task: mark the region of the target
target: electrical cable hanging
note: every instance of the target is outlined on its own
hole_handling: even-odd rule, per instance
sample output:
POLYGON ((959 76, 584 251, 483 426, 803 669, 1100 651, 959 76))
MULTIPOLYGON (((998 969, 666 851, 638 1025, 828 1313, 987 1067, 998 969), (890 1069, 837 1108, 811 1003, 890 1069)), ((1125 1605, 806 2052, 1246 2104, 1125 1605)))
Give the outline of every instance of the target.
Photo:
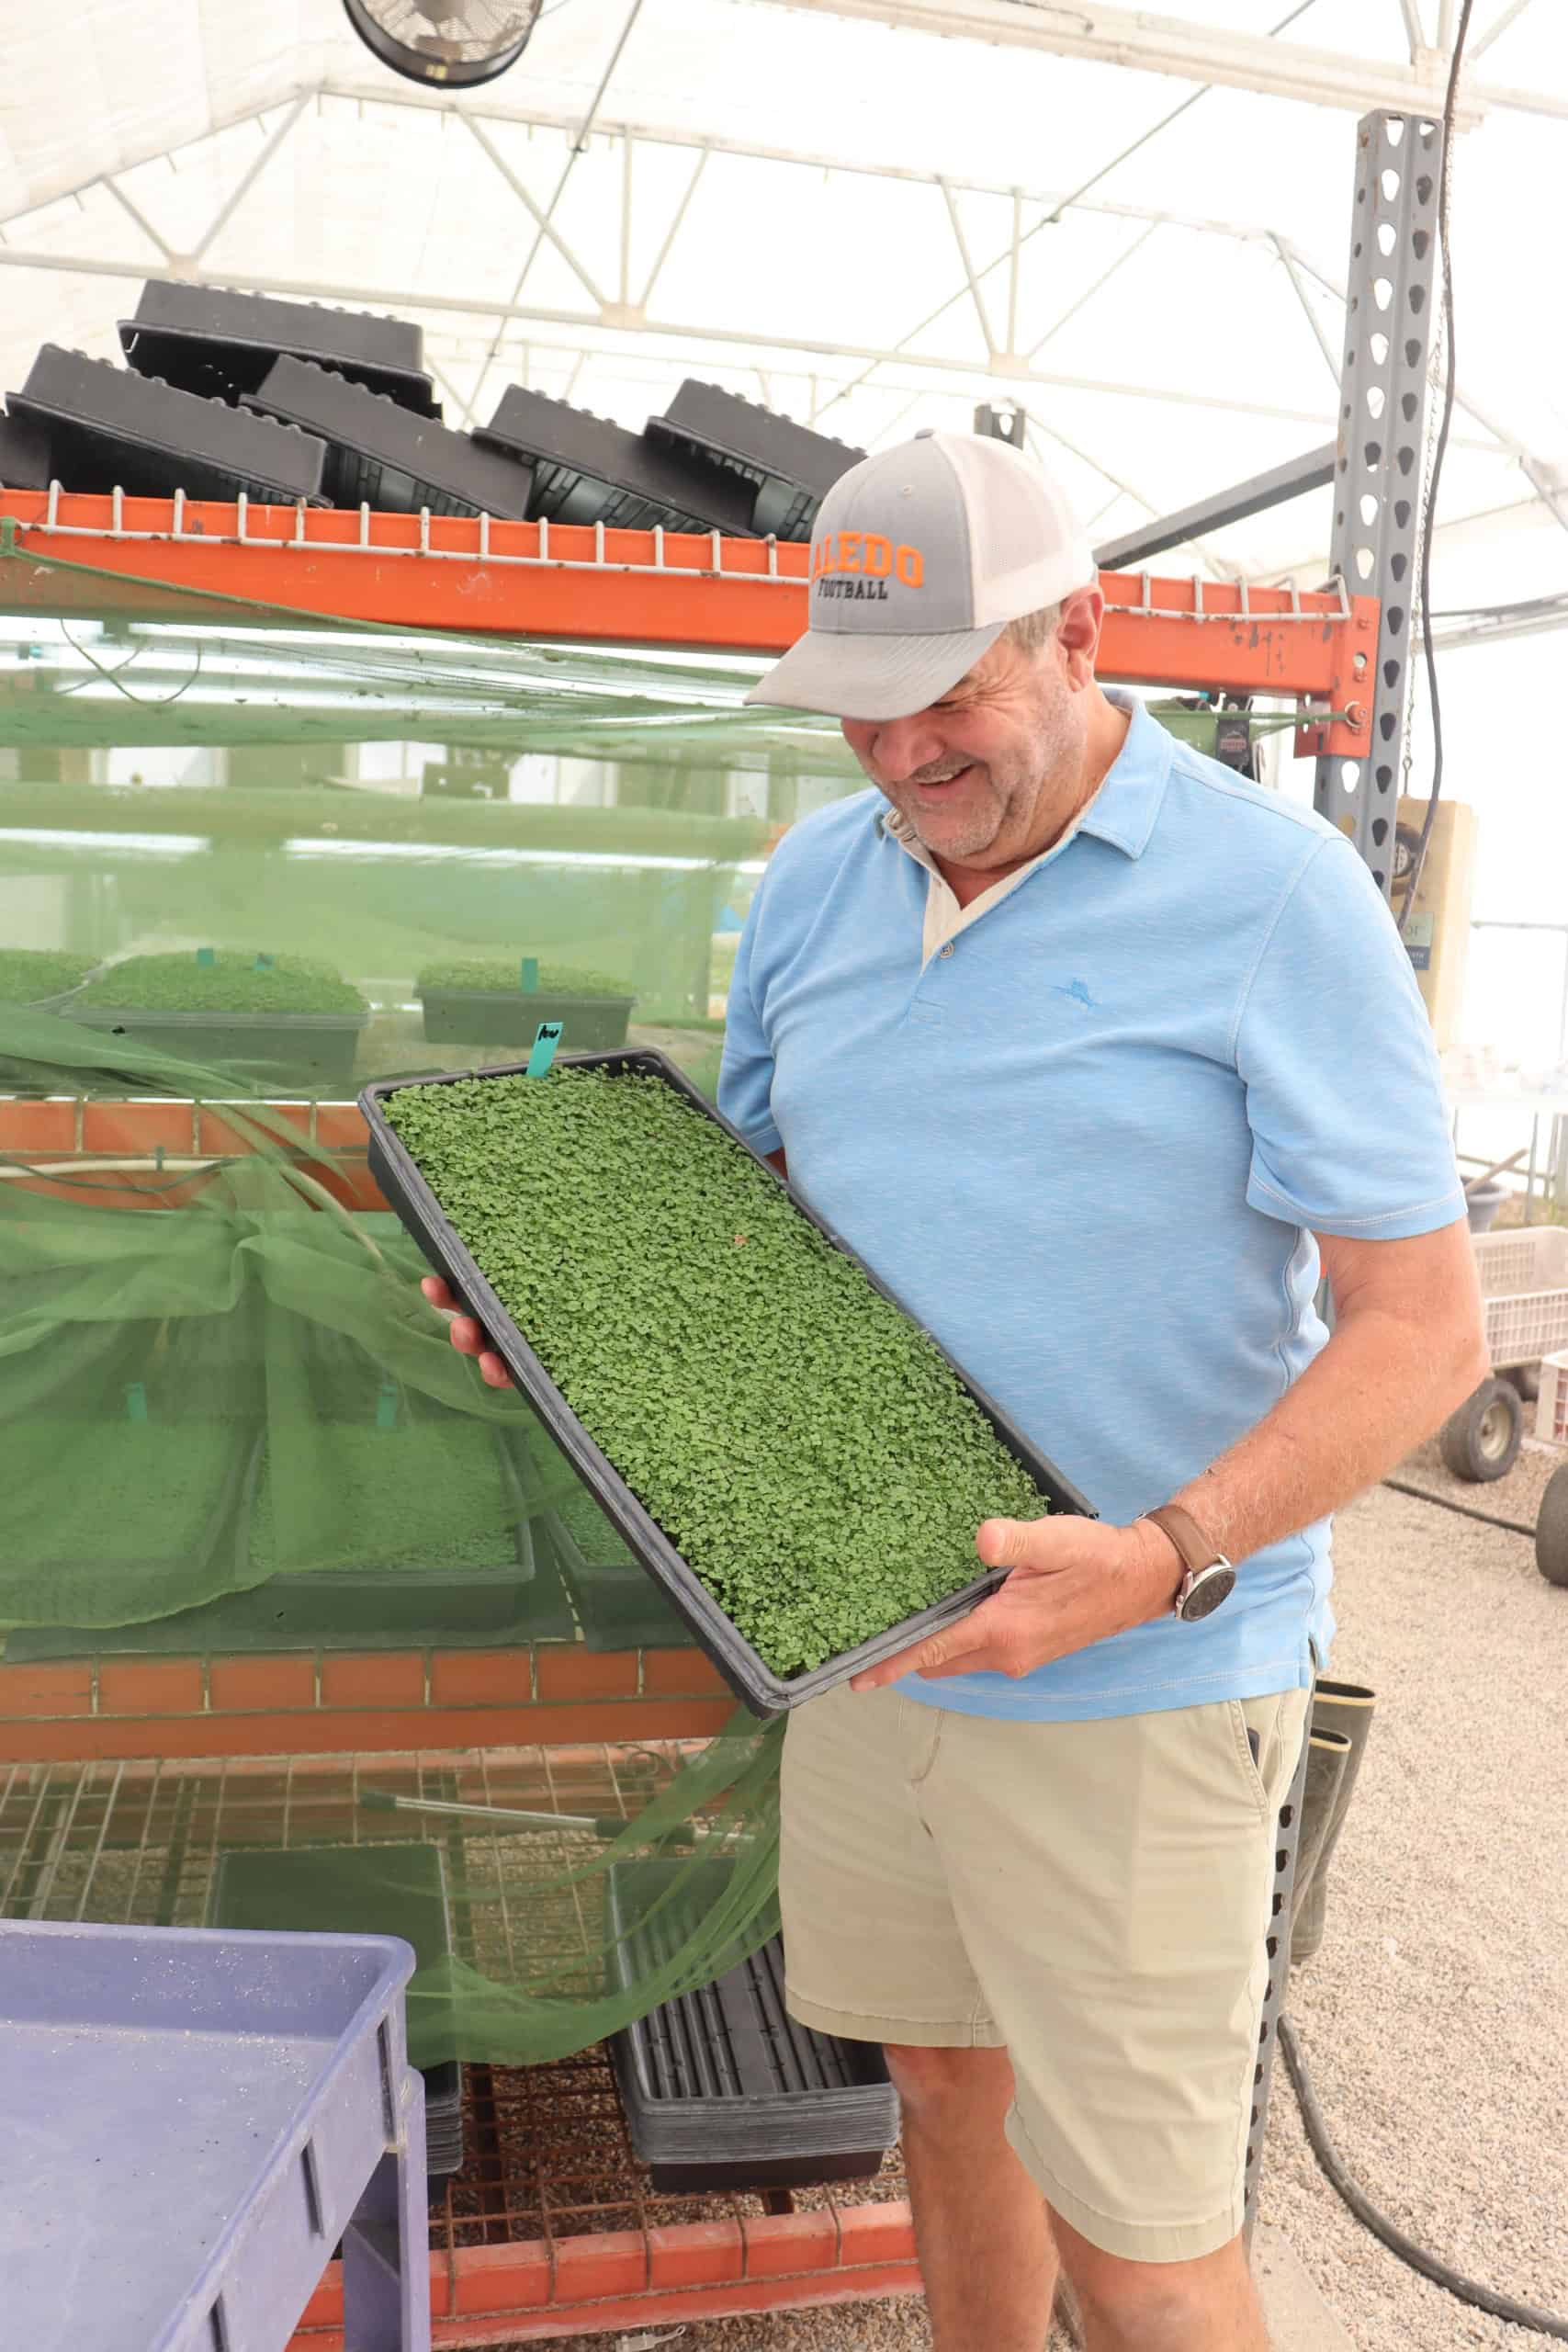
POLYGON ((1403 936, 1414 915, 1440 797, 1444 767, 1442 724, 1437 662, 1430 629, 1431 551, 1438 497, 1456 401, 1457 387, 1450 232, 1451 169, 1459 84, 1474 0, 1462 0, 1445 97, 1438 207, 1438 238, 1442 287, 1441 314, 1446 344, 1444 396, 1435 453, 1423 506, 1419 566, 1421 623, 1433 736, 1432 788, 1413 860, 1399 928, 1403 936))

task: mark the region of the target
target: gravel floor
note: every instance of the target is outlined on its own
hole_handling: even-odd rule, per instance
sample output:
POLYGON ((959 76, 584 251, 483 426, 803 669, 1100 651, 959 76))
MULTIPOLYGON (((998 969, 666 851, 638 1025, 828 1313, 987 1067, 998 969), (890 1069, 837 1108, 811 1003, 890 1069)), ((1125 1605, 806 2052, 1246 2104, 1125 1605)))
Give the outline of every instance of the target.
MULTIPOLYGON (((1290 2005, 1340 2154, 1377 2204, 1439 2258, 1515 2297, 1568 2315, 1568 1594, 1540 1578, 1529 1541, 1380 1489, 1340 1519, 1335 1673, 1374 1687, 1381 1702, 1357 1795, 1335 1865, 1327 1933, 1319 1957, 1293 1979, 1290 2005)), ((1477 2345, 1519 2352, 1552 2340, 1467 2308, 1403 2267, 1354 2222, 1318 2173, 1281 2071, 1273 2101, 1261 2214, 1287 2234, 1360 2352, 1450 2352, 1477 2345)), ((922 2306, 900 2301, 688 2326, 671 2338, 670 2352, 921 2352, 931 2341, 922 2306)), ((1479 1488, 1453 1482, 1428 1447, 1404 1465, 1409 1481, 1530 1521, 1542 1484, 1565 1457, 1527 1452, 1507 1479, 1479 1488)), ((571 2352, 566 2339, 532 2352, 571 2352)))
MULTIPOLYGON (((1527 2301, 1568 2315, 1568 2067, 1562 2040, 1568 2004, 1568 1595, 1538 1576, 1529 1542, 1382 1489, 1361 1499, 1339 1522, 1336 1673, 1376 1689, 1381 1705, 1332 1880, 1328 1931, 1319 1958, 1293 1980, 1290 2006, 1341 2154, 1375 2203, 1450 2266, 1527 2301)), ((1275 2100, 1262 2210, 1288 2235, 1362 2352, 1448 2352, 1460 2346, 1522 2347, 1551 2340, 1466 2308, 1405 2269, 1355 2224, 1317 2174, 1287 2085, 1275 2100)), ((1526 1453, 1509 1477, 1483 1488, 1457 1487, 1426 1449, 1405 1467, 1412 1481, 1529 1521, 1545 1477, 1564 1457, 1526 1453)))

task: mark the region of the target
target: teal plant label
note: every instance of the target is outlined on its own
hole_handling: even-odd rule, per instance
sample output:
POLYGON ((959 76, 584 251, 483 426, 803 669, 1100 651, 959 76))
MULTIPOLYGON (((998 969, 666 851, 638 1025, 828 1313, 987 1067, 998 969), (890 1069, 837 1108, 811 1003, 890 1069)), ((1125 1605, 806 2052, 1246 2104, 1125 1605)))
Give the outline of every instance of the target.
POLYGON ((559 1022, 545 1022, 540 1023, 536 1033, 525 1073, 528 1078, 540 1078, 547 1074, 563 1033, 563 1024, 559 1022))
POLYGON ((196 962, 198 967, 207 968, 215 967, 217 959, 215 948, 205 946, 196 949, 196 962))
POLYGON ((528 956, 521 959, 520 971, 520 983, 524 993, 534 993, 537 991, 539 984, 539 963, 537 957, 528 956))
POLYGON ((389 1430, 397 1427, 400 1388, 396 1381, 389 1378, 383 1381, 378 1391, 377 1404, 376 1423, 378 1430, 389 1430))
POLYGON ((149 1418, 148 1399, 144 1384, 141 1382, 127 1384, 125 1391, 126 1416, 129 1420, 134 1422, 146 1422, 149 1418))
POLYGON ((259 953, 255 956, 254 968, 259 972, 271 971, 275 967, 275 957, 270 954, 259 953))

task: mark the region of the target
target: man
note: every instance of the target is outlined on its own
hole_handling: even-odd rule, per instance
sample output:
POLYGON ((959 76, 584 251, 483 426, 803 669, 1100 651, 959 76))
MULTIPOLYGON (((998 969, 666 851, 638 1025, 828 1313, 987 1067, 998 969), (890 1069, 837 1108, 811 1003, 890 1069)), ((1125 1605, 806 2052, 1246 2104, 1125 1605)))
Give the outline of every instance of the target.
MULTIPOLYGON (((745 926, 729 999, 721 1106, 1104 1514, 984 1525, 979 1558, 1013 1572, 966 1620, 792 1715, 785 1745, 781 1877, 791 2010, 806 2024, 884 2043, 899 2092, 919 2245, 938 2352, 1042 2352, 1059 2260, 1075 2286, 1091 2352, 1257 2352, 1267 2344, 1240 2238, 1277 1820, 1330 1637, 1328 1514, 1422 1439, 1486 1374, 1476 1284, 1427 1023, 1393 927, 1353 848, 1324 823, 1186 749, 1093 674, 1103 609, 1090 554, 1050 481, 1002 443, 925 435, 853 468, 825 500, 812 547, 809 629, 750 698, 834 713, 873 786, 795 827, 776 850, 745 926), (1332 1339, 1313 1309, 1321 1264, 1335 1295, 1332 1339)), ((459 1319, 456 1343, 479 1354, 483 1335, 459 1319)))

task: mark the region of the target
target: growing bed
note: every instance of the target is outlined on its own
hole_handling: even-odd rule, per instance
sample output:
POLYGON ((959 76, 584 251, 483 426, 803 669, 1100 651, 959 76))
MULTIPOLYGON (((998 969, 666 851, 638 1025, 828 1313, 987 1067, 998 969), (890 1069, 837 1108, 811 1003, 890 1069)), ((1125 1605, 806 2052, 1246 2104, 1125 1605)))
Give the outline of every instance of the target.
POLYGON ((414 986, 422 1003, 425 1038, 433 1043, 521 1046, 530 1044, 540 1022, 561 1022, 568 1050, 612 1047, 623 1045, 636 996, 620 981, 589 970, 520 958, 515 962, 472 960, 433 965, 420 973, 414 986))
POLYGON ((129 1035, 154 1048, 192 1061, 234 1067, 268 1084, 313 1091, 349 1081, 370 1009, 365 998, 329 964, 310 958, 207 950, 193 954, 134 956, 107 966, 69 1001, 70 1016, 96 1028, 129 1035))

